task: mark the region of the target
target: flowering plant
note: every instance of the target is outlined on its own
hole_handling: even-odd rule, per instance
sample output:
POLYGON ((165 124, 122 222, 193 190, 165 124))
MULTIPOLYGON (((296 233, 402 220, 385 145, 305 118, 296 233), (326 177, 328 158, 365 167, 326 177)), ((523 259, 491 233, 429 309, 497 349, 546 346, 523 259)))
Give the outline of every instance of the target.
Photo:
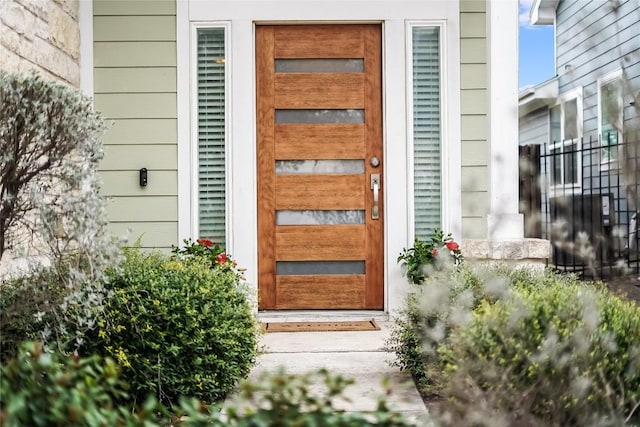
POLYGON ((413 284, 421 284, 428 275, 434 271, 441 270, 447 266, 457 266, 461 264, 463 259, 459 244, 455 242, 451 234, 446 234, 438 228, 434 228, 434 234, 429 241, 422 241, 416 237, 413 248, 404 248, 398 257, 396 261, 402 265, 403 272, 413 284))
POLYGON ((244 279, 243 275, 244 269, 237 268, 237 262, 232 259, 231 255, 227 254, 221 245, 206 238, 199 238, 195 242, 188 238, 183 240, 184 246, 180 248, 176 246, 172 246, 172 252, 174 256, 183 260, 194 259, 203 259, 208 261, 212 270, 230 271, 238 275, 240 279, 244 279))

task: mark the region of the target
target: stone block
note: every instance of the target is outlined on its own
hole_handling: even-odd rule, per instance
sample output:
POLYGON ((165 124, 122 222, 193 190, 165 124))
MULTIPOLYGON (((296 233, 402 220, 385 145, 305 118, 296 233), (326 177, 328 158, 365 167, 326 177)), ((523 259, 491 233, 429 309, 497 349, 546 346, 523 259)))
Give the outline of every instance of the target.
POLYGON ((527 248, 528 258, 537 259, 548 259, 551 255, 551 245, 549 241, 544 239, 526 239, 526 244, 527 248))
POLYGON ((487 259, 490 257, 491 249, 488 240, 480 239, 466 239, 462 241, 461 248, 462 253, 465 258, 472 259, 487 259))
POLYGON ((524 239, 517 239, 515 240, 508 240, 502 242, 502 259, 509 260, 518 260, 523 259, 527 257, 525 249, 525 243, 524 239))
POLYGON ((49 22, 50 39, 53 44, 69 55, 74 59, 79 58, 80 42, 80 34, 77 21, 59 7, 52 3, 49 10, 49 22))

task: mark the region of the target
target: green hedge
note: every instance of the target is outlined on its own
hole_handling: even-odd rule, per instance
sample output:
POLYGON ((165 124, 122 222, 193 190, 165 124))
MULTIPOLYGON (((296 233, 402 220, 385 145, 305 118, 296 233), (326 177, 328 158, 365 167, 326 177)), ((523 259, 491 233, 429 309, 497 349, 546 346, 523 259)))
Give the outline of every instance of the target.
POLYGON ((501 418, 506 422, 534 425, 619 425, 632 416, 640 401, 640 308, 632 302, 609 292, 601 285, 582 282, 571 276, 563 276, 549 272, 542 274, 499 267, 454 272, 431 279, 413 295, 403 316, 397 321, 388 345, 395 350, 401 367, 409 368, 427 390, 453 398, 451 406, 456 417, 449 418, 463 426, 472 417, 486 417, 486 422, 477 425, 489 425, 501 418))
POLYGON ((121 268, 110 273, 110 281, 105 285, 112 293, 105 306, 105 314, 92 334, 88 338, 84 351, 114 358, 122 368, 123 378, 130 384, 132 396, 140 400, 153 393, 162 403, 174 405, 180 396, 189 396, 210 403, 223 399, 241 379, 247 375, 257 356, 259 328, 237 274, 232 271, 211 270, 209 263, 194 259, 184 262, 157 253, 145 254, 136 249, 126 249, 126 259, 121 268))

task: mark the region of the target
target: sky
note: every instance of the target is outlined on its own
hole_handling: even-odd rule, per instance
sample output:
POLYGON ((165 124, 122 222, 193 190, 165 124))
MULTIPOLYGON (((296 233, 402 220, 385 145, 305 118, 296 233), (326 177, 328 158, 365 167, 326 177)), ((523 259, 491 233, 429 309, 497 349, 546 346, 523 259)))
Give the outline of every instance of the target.
POLYGON ((519 0, 520 4, 519 29, 519 86, 520 90, 530 86, 534 86, 547 80, 555 75, 554 64, 554 34, 552 25, 536 25, 534 26, 529 23, 529 11, 534 0, 519 0))

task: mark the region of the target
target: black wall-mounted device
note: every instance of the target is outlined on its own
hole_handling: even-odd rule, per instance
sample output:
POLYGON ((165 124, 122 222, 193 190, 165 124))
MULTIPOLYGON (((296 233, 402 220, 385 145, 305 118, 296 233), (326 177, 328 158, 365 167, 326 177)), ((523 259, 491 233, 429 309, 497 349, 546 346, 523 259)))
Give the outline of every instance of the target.
POLYGON ((148 177, 147 168, 141 168, 139 172, 139 185, 143 187, 147 186, 148 182, 148 177))

